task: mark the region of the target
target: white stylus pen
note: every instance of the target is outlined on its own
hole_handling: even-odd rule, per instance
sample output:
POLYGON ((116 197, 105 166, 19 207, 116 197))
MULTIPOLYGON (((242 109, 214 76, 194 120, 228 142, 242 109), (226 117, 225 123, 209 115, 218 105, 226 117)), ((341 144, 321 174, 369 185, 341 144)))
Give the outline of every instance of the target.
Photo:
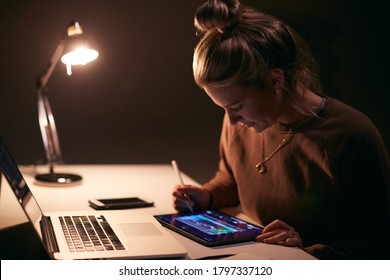
MULTIPOLYGON (((185 187, 181 174, 181 173, 176 161, 174 160, 171 162, 174 170, 179 180, 179 182, 182 188, 186 188, 185 187)), ((190 198, 187 194, 184 194, 184 195, 186 199, 187 206, 192 213, 193 211, 193 207, 192 205, 193 203, 190 198)))

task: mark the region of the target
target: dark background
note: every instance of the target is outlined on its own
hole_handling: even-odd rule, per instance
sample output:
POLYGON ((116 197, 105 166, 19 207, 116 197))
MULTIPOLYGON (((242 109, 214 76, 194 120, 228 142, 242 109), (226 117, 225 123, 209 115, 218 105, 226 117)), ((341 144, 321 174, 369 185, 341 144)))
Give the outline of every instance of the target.
MULTIPOLYGON (((60 139, 64 161, 69 164, 110 163, 168 163, 175 158, 185 173, 202 183, 214 174, 218 159, 218 144, 223 111, 215 106, 195 84, 192 77, 192 53, 197 40, 193 23, 193 14, 203 0, 178 0, 152 1, 114 0, 110 1, 74 0, 61 1, 43 0, 29 1, 25 0, 15 1, 7 0, 2 2, 0 13, 0 29, 2 37, 0 47, 1 62, 0 115, 0 134, 8 144, 18 163, 33 164, 45 157, 38 123, 34 80, 44 70, 66 27, 74 19, 79 20, 87 36, 100 52, 100 58, 84 67, 80 68, 73 67, 73 76, 67 76, 64 65, 59 63, 48 84, 48 92, 60 139)), ((294 27, 308 42, 321 67, 321 77, 326 93, 351 105, 369 116, 381 131, 388 149, 390 142, 388 83, 389 79, 389 36, 387 16, 380 1, 361 1, 329 0, 325 1, 295 0, 252 1, 248 0, 243 2, 281 18, 294 27)))

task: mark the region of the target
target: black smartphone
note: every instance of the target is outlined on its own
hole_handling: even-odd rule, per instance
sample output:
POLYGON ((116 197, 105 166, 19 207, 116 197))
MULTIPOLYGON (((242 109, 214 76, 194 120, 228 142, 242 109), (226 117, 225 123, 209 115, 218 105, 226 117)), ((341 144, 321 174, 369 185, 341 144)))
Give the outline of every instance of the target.
POLYGON ((137 208, 144 207, 150 207, 154 205, 154 202, 146 198, 142 197, 129 197, 125 198, 117 198, 97 199, 93 199, 89 200, 89 205, 93 208, 97 210, 121 209, 137 208))

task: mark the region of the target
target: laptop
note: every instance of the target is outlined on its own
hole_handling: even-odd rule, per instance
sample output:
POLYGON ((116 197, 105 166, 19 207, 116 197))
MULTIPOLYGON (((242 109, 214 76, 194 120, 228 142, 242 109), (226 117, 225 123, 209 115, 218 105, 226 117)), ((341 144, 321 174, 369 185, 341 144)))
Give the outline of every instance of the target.
POLYGON ((115 210, 60 212, 43 213, 22 175, 9 150, 0 136, 0 170, 4 175, 24 211, 49 255, 53 259, 180 259, 186 257, 187 251, 174 237, 170 235, 156 219, 150 214, 141 212, 115 210))

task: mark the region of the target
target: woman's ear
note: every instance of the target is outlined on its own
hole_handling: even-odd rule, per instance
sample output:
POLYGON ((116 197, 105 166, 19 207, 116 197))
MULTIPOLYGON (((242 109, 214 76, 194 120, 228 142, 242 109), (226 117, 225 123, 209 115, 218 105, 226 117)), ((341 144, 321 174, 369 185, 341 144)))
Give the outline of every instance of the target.
POLYGON ((269 71, 269 77, 273 85, 276 86, 278 85, 283 87, 284 81, 284 74, 281 68, 275 68, 269 71))

